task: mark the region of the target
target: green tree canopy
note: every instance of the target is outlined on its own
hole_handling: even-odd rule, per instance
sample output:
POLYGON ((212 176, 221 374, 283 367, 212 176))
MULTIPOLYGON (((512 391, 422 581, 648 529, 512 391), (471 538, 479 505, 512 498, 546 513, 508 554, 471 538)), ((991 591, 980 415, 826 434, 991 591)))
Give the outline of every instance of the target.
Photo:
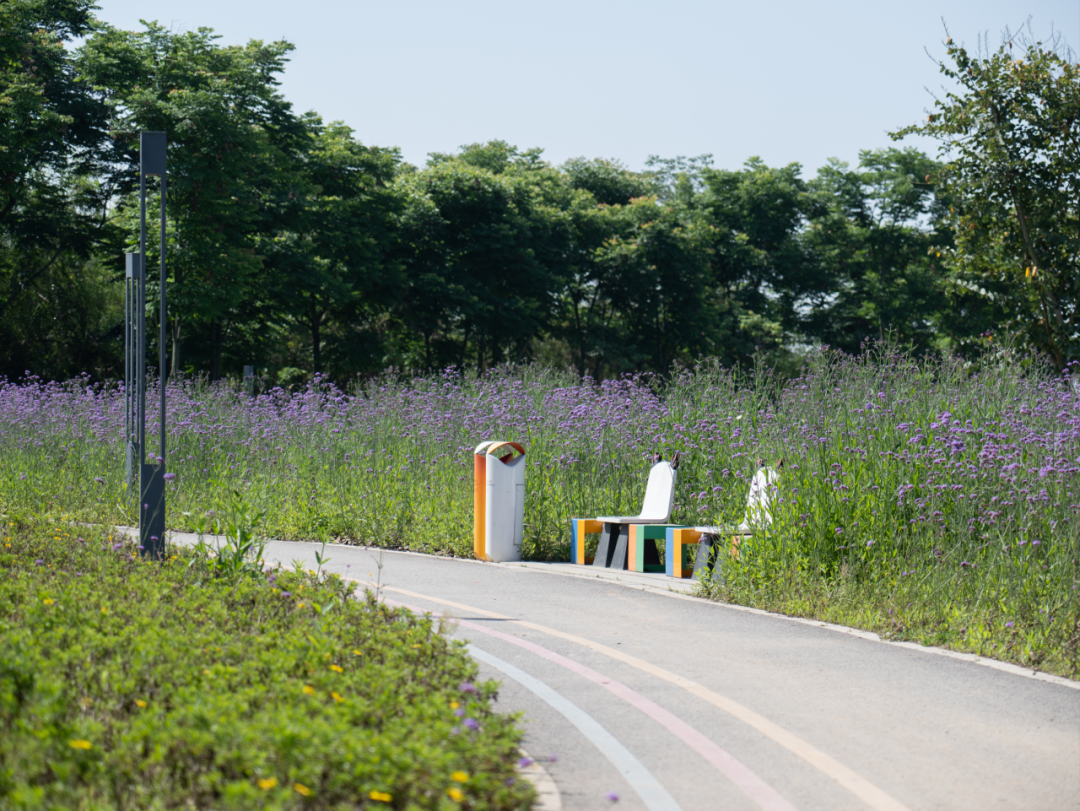
POLYGON ((1046 353, 1060 368, 1080 354, 1080 67, 1060 41, 1045 43, 1006 33, 998 50, 975 56, 949 38, 939 70, 957 86, 936 102, 925 123, 897 130, 894 139, 917 133, 939 139, 944 168, 933 177, 952 201, 949 220, 954 242, 936 247, 955 287, 990 299, 1006 313, 1006 326, 1046 353))

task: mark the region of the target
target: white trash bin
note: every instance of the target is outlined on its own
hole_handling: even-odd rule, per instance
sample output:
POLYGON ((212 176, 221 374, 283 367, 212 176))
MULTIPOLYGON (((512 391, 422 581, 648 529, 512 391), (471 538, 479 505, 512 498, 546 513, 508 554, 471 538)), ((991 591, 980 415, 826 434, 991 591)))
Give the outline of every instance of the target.
POLYGON ((523 533, 525 482, 525 450, 518 442, 483 442, 474 450, 474 555, 477 559, 498 562, 520 561, 523 533), (509 449, 518 451, 518 455, 506 454, 509 449))

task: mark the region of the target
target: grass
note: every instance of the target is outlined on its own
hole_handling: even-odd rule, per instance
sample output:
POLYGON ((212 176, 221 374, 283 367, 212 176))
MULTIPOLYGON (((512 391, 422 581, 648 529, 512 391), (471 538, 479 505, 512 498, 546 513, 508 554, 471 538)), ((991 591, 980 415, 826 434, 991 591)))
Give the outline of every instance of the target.
POLYGON ((5 516, 0 534, 0 807, 7 809, 528 809, 534 794, 529 784, 514 778, 520 735, 512 718, 493 712, 496 683, 475 684, 477 668, 458 642, 446 638, 427 618, 351 596, 351 588, 338 578, 224 563, 198 551, 179 550, 165 563, 142 560, 130 544, 98 531, 75 537, 69 523, 5 516))
MULTIPOLYGON (((224 385, 185 380, 169 389, 169 526, 189 530, 234 488, 266 517, 267 532, 281 538, 342 541, 459 555, 472 554, 472 447, 486 439, 518 440, 528 448, 525 556, 543 561, 569 558, 568 518, 638 509, 650 455, 682 453, 674 520, 692 525, 740 521, 750 479, 760 460, 785 462, 774 502, 774 528, 725 565, 725 585, 703 587, 711 596, 968 650, 1076 677, 1080 672, 1080 396, 1070 377, 1010 351, 989 348, 976 363, 948 357, 915 359, 882 344, 855 358, 825 349, 811 355, 801 376, 781 382, 759 368, 744 376, 706 362, 662 380, 641 376, 595 384, 534 367, 501 370, 477 381, 449 373, 410 380, 382 379, 348 394, 319 381, 301 392, 274 390, 253 399, 224 385)), ((63 512, 85 519, 135 523, 135 506, 123 486, 122 397, 117 390, 80 380, 48 385, 32 379, 0 386, 0 505, 47 515, 63 512)))

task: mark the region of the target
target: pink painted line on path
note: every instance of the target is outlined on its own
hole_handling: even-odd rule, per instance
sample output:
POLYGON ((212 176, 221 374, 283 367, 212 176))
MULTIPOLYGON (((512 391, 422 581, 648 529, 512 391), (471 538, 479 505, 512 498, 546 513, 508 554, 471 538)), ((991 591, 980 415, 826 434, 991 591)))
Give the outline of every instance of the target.
MULTIPOLYGON (((796 811, 795 806, 727 751, 669 711, 625 685, 575 661, 537 644, 483 626, 477 623, 458 619, 458 624, 525 649, 570 670, 603 687, 655 720, 675 735, 720 771, 755 802, 759 807, 768 811, 796 811)), ((431 613, 425 609, 384 598, 385 603, 405 607, 417 613, 431 613)))

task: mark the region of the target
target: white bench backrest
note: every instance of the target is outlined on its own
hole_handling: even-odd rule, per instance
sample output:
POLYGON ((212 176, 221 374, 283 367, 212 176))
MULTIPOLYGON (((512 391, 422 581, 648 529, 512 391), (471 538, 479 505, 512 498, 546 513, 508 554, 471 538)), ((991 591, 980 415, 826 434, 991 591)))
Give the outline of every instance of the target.
POLYGON ((649 474, 641 515, 655 519, 660 523, 667 522, 672 511, 676 476, 676 472, 669 461, 660 461, 653 465, 649 474))
POLYGON ((777 471, 769 466, 758 470, 751 482, 747 503, 745 522, 752 526, 767 526, 771 524, 770 500, 772 487, 776 484, 778 477, 777 471))

